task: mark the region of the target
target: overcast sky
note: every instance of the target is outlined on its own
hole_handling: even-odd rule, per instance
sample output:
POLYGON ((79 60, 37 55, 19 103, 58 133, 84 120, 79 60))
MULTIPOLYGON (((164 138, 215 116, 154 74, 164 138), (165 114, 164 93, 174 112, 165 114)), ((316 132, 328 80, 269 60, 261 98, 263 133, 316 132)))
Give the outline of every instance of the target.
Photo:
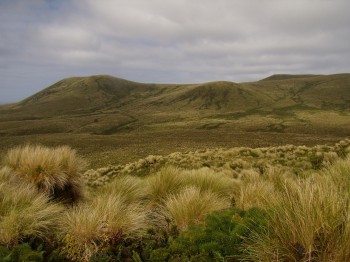
POLYGON ((327 74, 345 72, 350 72, 350 0, 344 0, 0 0, 0 102, 11 102, 20 100, 66 77, 100 74, 107 74, 136 81, 158 83, 187 83, 223 80, 238 82, 258 80, 274 73, 316 73, 327 74))

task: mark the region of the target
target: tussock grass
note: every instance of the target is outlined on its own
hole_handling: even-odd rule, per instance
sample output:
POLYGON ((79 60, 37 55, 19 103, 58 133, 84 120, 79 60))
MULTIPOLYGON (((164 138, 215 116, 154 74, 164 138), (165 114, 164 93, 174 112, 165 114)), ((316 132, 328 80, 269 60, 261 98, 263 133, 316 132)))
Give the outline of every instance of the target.
POLYGON ((183 231, 187 229, 190 225, 204 222, 205 215, 211 212, 224 209, 230 207, 230 201, 225 198, 221 198, 216 194, 210 191, 202 191, 196 187, 188 187, 175 194, 169 196, 164 202, 164 211, 165 216, 172 220, 175 224, 179 230, 183 231))
POLYGON ((186 185, 198 187, 202 191, 211 191, 218 195, 222 197, 230 197, 239 190, 239 184, 237 180, 235 180, 224 174, 216 172, 207 168, 201 168, 203 169, 183 171, 182 176, 184 176, 184 180, 186 185))
POLYGON ((84 165, 82 160, 69 147, 49 148, 38 146, 23 146, 9 151, 4 160, 6 166, 0 170, 0 245, 14 246, 31 237, 47 238, 53 235, 59 238, 59 249, 69 260, 87 261, 96 256, 124 256, 126 252, 136 260, 138 251, 142 258, 147 255, 138 249, 158 248, 177 235, 174 226, 180 231, 185 231, 192 225, 203 223, 206 215, 214 211, 228 208, 233 205, 242 213, 251 208, 259 208, 267 215, 268 223, 250 230, 249 239, 244 236, 237 237, 245 242, 241 248, 243 261, 330 261, 337 262, 350 260, 350 159, 347 155, 350 139, 332 146, 320 146, 312 147, 287 145, 282 147, 219 149, 183 153, 175 153, 165 157, 150 157, 145 161, 88 171, 85 178, 90 186, 89 197, 72 207, 61 207, 52 200, 70 199, 64 193, 81 189, 80 174, 84 165))
POLYGON ((54 198, 67 203, 73 203, 79 200, 83 195, 82 183, 80 177, 81 172, 85 169, 86 165, 85 161, 76 154, 76 151, 67 146, 62 146, 54 148, 50 148, 38 145, 28 145, 24 146, 20 146, 9 150, 5 156, 3 161, 4 165, 10 167, 14 173, 24 180, 34 185, 42 192, 44 192, 54 198))
POLYGON ((265 209, 267 204, 271 203, 271 201, 275 202, 276 198, 273 195, 275 194, 273 185, 271 182, 259 180, 253 183, 247 184, 241 187, 239 195, 236 199, 236 206, 244 210, 247 210, 253 207, 257 207, 260 208, 265 209))
POLYGON ((147 186, 144 179, 137 177, 128 175, 124 175, 116 178, 108 185, 104 189, 103 191, 105 195, 121 195, 128 203, 139 202, 145 201, 148 197, 148 193, 147 186))
POLYGON ((207 168, 203 168, 196 170, 184 170, 169 166, 162 169, 157 173, 145 179, 149 194, 150 200, 155 202, 160 203, 170 195, 178 194, 184 187, 195 187, 202 192, 208 191, 214 193, 218 196, 223 198, 230 199, 239 193, 239 182, 225 174, 215 172, 207 168))
POLYGON ((332 166, 327 167, 321 174, 316 174, 306 178, 292 179, 286 179, 284 183, 278 182, 278 188, 270 199, 275 198, 275 200, 265 204, 265 208, 269 210, 270 217, 268 230, 261 234, 257 234, 254 239, 250 239, 247 244, 248 258, 257 261, 348 261, 350 253, 345 247, 350 245, 349 239, 350 230, 349 221, 350 214, 349 203, 348 179, 350 162, 347 160, 339 160, 332 166))
POLYGON ((156 202, 160 202, 168 196, 168 195, 177 193, 185 184, 184 176, 181 175, 181 171, 177 168, 168 166, 162 169, 157 173, 151 176, 147 180, 147 185, 150 195, 151 200, 156 202))
POLYGON ((4 183, 15 184, 17 183, 17 177, 13 172, 11 168, 7 167, 4 167, 0 168, 0 183, 4 183))
POLYGON ((33 185, 22 183, 24 182, 5 181, 9 178, 12 178, 11 169, 5 168, 0 170, 0 245, 12 246, 15 245, 25 238, 30 237, 46 238, 54 234, 62 211, 63 211, 63 207, 58 204, 52 203, 49 202, 49 198, 44 194, 39 194, 33 185))
POLYGON ((91 202, 79 205, 71 210, 67 212, 66 216, 62 223, 64 250, 69 258, 80 261, 88 261, 91 256, 96 253, 111 245, 115 245, 122 242, 124 238, 131 237, 139 237, 143 235, 148 226, 147 213, 144 206, 140 204, 129 204, 122 195, 116 195, 102 194, 91 201, 91 202))
POLYGON ((254 170, 261 175, 269 167, 277 167, 282 169, 286 172, 290 172, 302 175, 316 171, 334 162, 340 158, 344 158, 350 151, 350 140, 346 139, 331 146, 326 145, 312 147, 288 145, 275 147, 255 148, 241 147, 225 149, 220 148, 192 151, 184 153, 177 152, 164 156, 149 156, 143 159, 124 165, 115 165, 88 171, 84 174, 84 178, 88 185, 94 187, 98 187, 109 183, 112 178, 124 175, 146 176, 149 174, 153 174, 167 166, 172 166, 183 169, 204 169, 206 167, 216 173, 226 174, 232 177, 244 179, 246 170, 254 170))
POLYGON ((332 164, 327 165, 323 172, 322 171, 323 176, 330 176, 333 181, 338 187, 340 191, 345 195, 343 196, 350 196, 350 156, 348 156, 348 157, 344 159, 340 159, 332 164))

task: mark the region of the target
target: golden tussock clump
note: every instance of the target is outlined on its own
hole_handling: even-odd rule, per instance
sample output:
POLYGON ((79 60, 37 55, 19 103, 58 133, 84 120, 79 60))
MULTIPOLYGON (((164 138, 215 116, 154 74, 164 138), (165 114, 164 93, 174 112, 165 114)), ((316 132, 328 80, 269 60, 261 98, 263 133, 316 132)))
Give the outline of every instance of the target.
POLYGON ((169 196, 164 202, 163 212, 165 216, 175 223, 175 224, 180 231, 184 231, 191 225, 201 223, 203 222, 206 215, 211 212, 224 209, 230 207, 230 203, 229 199, 220 197, 216 194, 210 191, 201 191, 198 187, 193 186, 185 188, 178 193, 169 196))
POLYGON ((46 194, 38 193, 33 185, 12 180, 13 176, 12 171, 7 168, 0 169, 0 245, 13 246, 19 243, 23 238, 27 237, 48 238, 56 232, 60 216, 64 208, 60 204, 49 202, 49 198, 46 194))
POLYGON ((38 145, 27 145, 25 146, 20 146, 9 150, 5 156, 3 162, 4 166, 10 167, 17 176, 23 181, 25 181, 35 185, 40 192, 44 192, 52 198, 69 204, 77 201, 83 197, 83 184, 81 180, 80 175, 86 166, 86 162, 76 154, 76 151, 67 146, 62 146, 54 148, 51 148, 38 145))
POLYGON ((338 160, 318 173, 312 174, 305 178, 291 178, 287 176, 271 177, 265 180, 261 178, 255 183, 269 182, 273 187, 269 200, 262 205, 269 211, 269 223, 268 230, 255 234, 245 243, 247 261, 332 261, 336 262, 349 261, 350 253, 348 247, 350 243, 350 228, 349 224, 350 210, 349 202, 350 194, 350 158, 338 160))
POLYGON ((102 189, 102 192, 107 195, 122 195, 126 202, 130 203, 137 202, 139 203, 147 201, 149 194, 147 187, 143 179, 135 176, 125 175, 115 178, 112 182, 102 189))
POLYGON ((90 202, 78 205, 66 213, 66 217, 62 221, 61 225, 63 244, 63 250, 67 255, 71 259, 79 261, 89 261, 92 255, 112 245, 120 244, 126 238, 140 237, 145 233, 148 226, 147 215, 146 209, 143 205, 134 203, 128 203, 124 197, 120 195, 103 194, 98 196, 90 202))

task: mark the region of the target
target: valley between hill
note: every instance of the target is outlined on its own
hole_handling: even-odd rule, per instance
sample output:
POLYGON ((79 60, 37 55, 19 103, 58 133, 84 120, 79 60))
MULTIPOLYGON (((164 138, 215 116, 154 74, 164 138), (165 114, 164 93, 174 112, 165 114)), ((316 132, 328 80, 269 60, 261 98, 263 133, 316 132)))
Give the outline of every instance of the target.
POLYGON ((186 151, 207 148, 244 146, 255 147, 274 146, 287 144, 306 145, 333 143, 350 135, 350 74, 337 74, 335 75, 275 75, 259 81, 246 83, 218 82, 180 85, 172 84, 147 84, 133 82, 105 75, 69 78, 62 80, 32 96, 15 104, 0 106, 0 145, 2 154, 9 148, 22 143, 39 143, 52 146, 66 144, 75 148, 91 162, 93 167, 130 162, 151 154, 168 154, 175 151, 186 151))

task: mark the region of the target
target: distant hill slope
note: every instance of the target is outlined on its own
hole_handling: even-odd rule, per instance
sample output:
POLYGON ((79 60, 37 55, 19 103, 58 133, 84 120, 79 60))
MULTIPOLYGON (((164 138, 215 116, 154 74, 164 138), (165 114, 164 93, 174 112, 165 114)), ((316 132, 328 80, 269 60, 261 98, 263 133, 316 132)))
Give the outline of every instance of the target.
MULTIPOLYGON (((340 123, 347 124, 350 105, 350 74, 338 74, 334 75, 274 75, 257 82, 237 83, 223 81, 198 84, 177 85, 161 84, 144 84, 104 75, 84 77, 76 77, 64 79, 24 100, 14 104, 0 106, 0 134, 9 134, 63 133, 67 132, 101 134, 107 135, 125 131, 139 130, 139 132, 177 128, 219 128, 268 131, 287 132, 298 132, 308 124, 316 129, 320 124, 321 112, 334 113, 342 119, 340 123), (17 122, 24 120, 31 122, 17 122)), ((332 128, 336 128, 337 124, 333 124, 332 128)))
POLYGON ((350 74, 336 74, 334 75, 329 75, 325 76, 317 75, 298 75, 295 77, 289 76, 279 80, 274 76, 272 76, 272 80, 267 80, 270 78, 267 78, 263 81, 258 82, 260 86, 261 91, 266 94, 271 94, 277 98, 276 104, 272 104, 273 107, 283 107, 290 103, 296 105, 300 105, 319 109, 336 110, 348 110, 350 105, 350 74))
POLYGON ((322 75, 314 75, 310 74, 300 75, 282 74, 275 74, 261 80, 262 81, 280 80, 296 79, 301 78, 310 78, 320 76, 322 75))
POLYGON ((54 115, 90 112, 93 110, 99 109, 107 107, 110 103, 117 104, 121 102, 124 98, 128 98, 140 95, 147 95, 147 93, 153 90, 152 85, 148 85, 129 81, 105 75, 99 75, 101 76, 81 77, 76 77, 64 79, 16 104, 15 108, 18 110, 28 110, 36 114, 41 113, 48 116, 54 115))
POLYGON ((86 113, 108 108, 132 107, 134 103, 143 105, 148 108, 153 107, 175 107, 184 109, 229 111, 234 110, 238 111, 256 108, 273 108, 301 104, 316 108, 345 109, 349 106, 350 96, 350 74, 326 75, 274 75, 260 81, 248 83, 214 82, 201 84, 177 85, 144 84, 104 75, 85 77, 76 77, 64 79, 16 104, 10 106, 15 111, 25 111, 37 115, 52 116, 66 114, 86 113))

